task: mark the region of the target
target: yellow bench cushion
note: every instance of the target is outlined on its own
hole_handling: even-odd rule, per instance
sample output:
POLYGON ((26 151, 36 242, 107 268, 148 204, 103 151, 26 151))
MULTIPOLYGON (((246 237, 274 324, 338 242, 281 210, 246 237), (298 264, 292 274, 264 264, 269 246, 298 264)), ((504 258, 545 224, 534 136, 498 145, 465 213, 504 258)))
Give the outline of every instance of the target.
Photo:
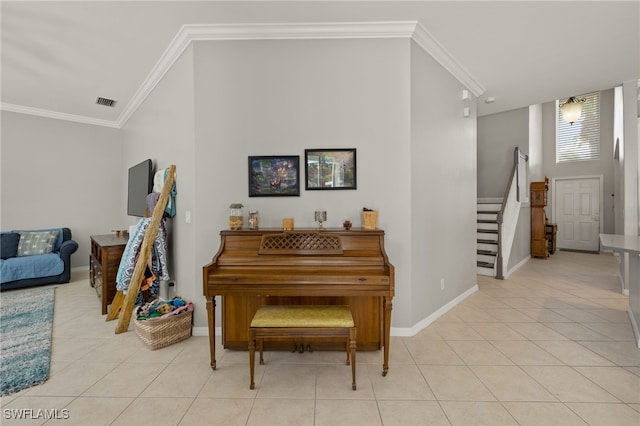
POLYGON ((307 306, 303 305, 285 306, 268 305, 259 307, 251 323, 251 327, 354 327, 354 321, 349 306, 333 305, 328 306, 320 305, 307 306))

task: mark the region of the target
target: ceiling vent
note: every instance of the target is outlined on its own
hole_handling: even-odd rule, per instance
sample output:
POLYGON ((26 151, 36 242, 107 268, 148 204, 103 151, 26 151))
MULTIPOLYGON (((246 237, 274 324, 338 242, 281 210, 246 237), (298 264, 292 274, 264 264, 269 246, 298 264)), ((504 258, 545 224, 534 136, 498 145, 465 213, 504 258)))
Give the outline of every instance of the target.
POLYGON ((110 107, 115 107, 115 106, 117 102, 116 100, 108 99, 109 98, 98 97, 96 101, 96 104, 105 106, 110 107))

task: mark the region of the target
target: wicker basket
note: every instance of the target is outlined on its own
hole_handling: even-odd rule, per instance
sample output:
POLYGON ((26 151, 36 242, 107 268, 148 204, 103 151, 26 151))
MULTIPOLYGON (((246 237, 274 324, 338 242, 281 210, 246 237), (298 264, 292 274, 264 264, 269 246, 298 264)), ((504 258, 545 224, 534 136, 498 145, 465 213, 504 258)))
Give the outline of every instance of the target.
POLYGON ((191 336, 192 328, 192 321, 193 311, 189 311, 163 319, 151 320, 139 320, 134 317, 136 335, 152 350, 154 350, 168 346, 186 339, 191 336))

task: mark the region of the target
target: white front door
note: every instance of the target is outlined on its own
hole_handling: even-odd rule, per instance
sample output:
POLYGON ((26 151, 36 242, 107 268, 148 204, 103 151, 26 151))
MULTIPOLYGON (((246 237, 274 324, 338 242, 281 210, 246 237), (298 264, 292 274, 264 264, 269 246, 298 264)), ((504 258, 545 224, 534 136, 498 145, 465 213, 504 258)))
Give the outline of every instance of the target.
POLYGON ((589 251, 599 251, 600 211, 600 178, 584 178, 576 179, 557 180, 555 186, 554 206, 556 222, 558 226, 557 233, 557 247, 560 248, 589 251))

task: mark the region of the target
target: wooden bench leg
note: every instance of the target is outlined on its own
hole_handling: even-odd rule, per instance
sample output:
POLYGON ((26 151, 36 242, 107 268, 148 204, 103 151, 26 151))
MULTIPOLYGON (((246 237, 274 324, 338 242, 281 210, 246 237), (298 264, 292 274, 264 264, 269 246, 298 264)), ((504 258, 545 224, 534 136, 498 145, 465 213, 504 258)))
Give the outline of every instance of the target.
POLYGON ((347 339, 346 342, 346 365, 350 365, 350 339, 347 339))
POLYGON ((260 365, 264 365, 263 351, 264 347, 264 338, 260 338, 262 339, 259 339, 259 345, 260 361, 260 365))
MULTIPOLYGON (((248 348, 249 349, 250 371, 250 390, 255 388, 254 376, 255 370, 255 349, 256 343, 255 334, 252 330, 250 333, 248 348)), ((262 346, 260 349, 261 359, 262 357, 262 346)))
POLYGON ((356 388, 356 344, 357 346, 356 339, 356 328, 354 327, 349 329, 349 339, 350 357, 352 373, 352 388, 355 392, 356 388))

